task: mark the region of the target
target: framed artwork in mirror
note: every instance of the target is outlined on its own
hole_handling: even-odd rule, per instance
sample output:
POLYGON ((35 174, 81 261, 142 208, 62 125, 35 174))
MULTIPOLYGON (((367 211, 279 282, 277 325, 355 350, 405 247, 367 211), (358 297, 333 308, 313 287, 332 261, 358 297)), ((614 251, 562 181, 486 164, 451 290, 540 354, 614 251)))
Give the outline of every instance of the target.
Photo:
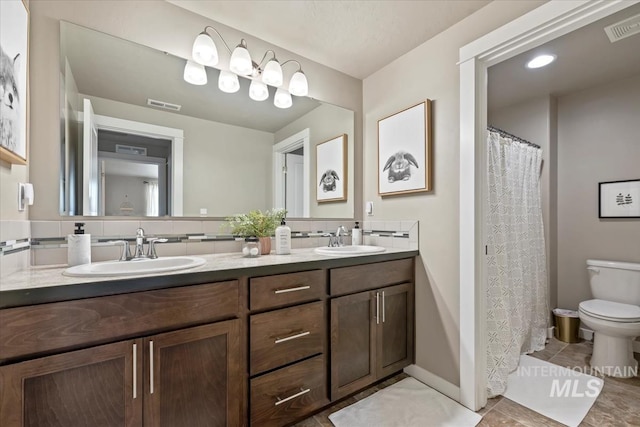
POLYGON ((630 180, 607 182, 599 182, 599 218, 640 218, 640 179, 630 180))
POLYGON ((387 196, 430 191, 432 190, 432 148, 431 125, 431 101, 427 100, 378 121, 378 193, 383 197, 387 196))
POLYGON ((1 0, 0 5, 0 93, 1 97, 0 112, 0 159, 10 163, 27 164, 27 154, 28 128, 27 124, 28 98, 28 28, 29 14, 25 3, 21 0, 1 0))
POLYGON ((347 135, 344 134, 321 143, 316 146, 316 167, 317 199, 318 203, 325 202, 342 201, 347 199, 346 189, 347 165, 347 135))

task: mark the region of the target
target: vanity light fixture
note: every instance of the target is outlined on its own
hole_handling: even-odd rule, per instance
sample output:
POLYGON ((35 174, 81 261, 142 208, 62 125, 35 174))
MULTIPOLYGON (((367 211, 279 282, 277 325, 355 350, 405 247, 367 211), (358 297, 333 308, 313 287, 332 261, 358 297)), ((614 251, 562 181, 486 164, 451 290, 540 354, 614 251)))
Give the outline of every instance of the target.
POLYGON ((526 65, 527 68, 532 69, 540 68, 550 64, 556 59, 556 55, 543 54, 537 56, 528 62, 526 65))
POLYGON ((191 84, 202 85, 207 83, 206 71, 205 66, 213 67, 217 65, 219 61, 218 51, 212 37, 211 31, 216 33, 230 55, 229 70, 220 70, 218 85, 219 89, 227 93, 233 93, 238 91, 240 86, 238 76, 245 76, 252 80, 249 91, 250 98, 257 101, 266 100, 269 96, 268 85, 278 88, 274 99, 274 105, 279 108, 289 108, 292 104, 291 95, 308 96, 308 82, 300 63, 295 60, 288 60, 281 63, 277 60, 275 52, 271 49, 265 52, 259 64, 252 60, 245 40, 241 39, 240 43, 232 51, 220 33, 214 27, 206 26, 202 32, 196 37, 192 49, 192 60, 187 61, 184 72, 184 80, 191 84), (298 70, 294 72, 289 82, 288 89, 281 87, 284 83, 283 68, 288 63, 297 64, 298 70))

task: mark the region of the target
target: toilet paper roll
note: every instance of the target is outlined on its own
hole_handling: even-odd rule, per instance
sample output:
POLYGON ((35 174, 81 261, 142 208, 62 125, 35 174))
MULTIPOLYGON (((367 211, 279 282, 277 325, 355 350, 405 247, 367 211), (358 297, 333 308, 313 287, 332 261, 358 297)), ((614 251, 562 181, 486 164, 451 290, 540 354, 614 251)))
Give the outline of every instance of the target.
POLYGON ((91 263, 91 234, 71 234, 67 236, 68 248, 68 265, 73 266, 91 263))

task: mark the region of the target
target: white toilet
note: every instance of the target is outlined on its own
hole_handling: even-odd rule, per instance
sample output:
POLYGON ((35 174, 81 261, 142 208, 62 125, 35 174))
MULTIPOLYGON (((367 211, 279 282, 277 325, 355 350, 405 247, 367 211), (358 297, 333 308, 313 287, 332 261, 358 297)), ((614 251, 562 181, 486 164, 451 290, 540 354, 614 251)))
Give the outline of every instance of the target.
POLYGON ((634 263, 596 260, 587 260, 587 267, 590 278, 590 286, 594 299, 579 303, 579 316, 582 323, 594 331, 594 344, 591 362, 591 367, 607 375, 624 378, 632 377, 638 374, 638 364, 633 355, 633 342, 640 334, 640 263, 634 263))

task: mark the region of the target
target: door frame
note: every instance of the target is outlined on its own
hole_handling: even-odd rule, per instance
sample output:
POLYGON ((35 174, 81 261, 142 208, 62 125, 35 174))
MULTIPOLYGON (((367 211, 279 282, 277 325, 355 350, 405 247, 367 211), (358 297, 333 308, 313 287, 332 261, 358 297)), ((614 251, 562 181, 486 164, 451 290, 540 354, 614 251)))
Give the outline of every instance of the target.
POLYGON ((285 193, 284 180, 282 172, 285 165, 285 154, 303 147, 303 217, 307 218, 310 217, 310 165, 311 161, 310 142, 310 129, 306 128, 299 132, 273 145, 273 205, 274 209, 284 209, 285 205, 285 193))
POLYGON ((484 250, 486 235, 484 228, 486 159, 485 146, 487 119, 487 71, 489 67, 633 5, 640 0, 594 0, 568 1, 551 1, 460 48, 459 53, 460 79, 460 155, 459 159, 460 193, 460 223, 459 252, 460 272, 459 283, 460 295, 460 403, 474 411, 484 407, 487 401, 486 378, 486 325, 484 296, 487 289, 484 250))
POLYGON ((169 165, 169 185, 171 196, 169 199, 169 214, 172 216, 183 216, 183 193, 184 189, 183 172, 183 162, 184 156, 183 151, 184 137, 184 133, 182 129, 172 128, 95 114, 95 122, 98 129, 128 133, 153 138, 171 140, 171 161, 169 165))

